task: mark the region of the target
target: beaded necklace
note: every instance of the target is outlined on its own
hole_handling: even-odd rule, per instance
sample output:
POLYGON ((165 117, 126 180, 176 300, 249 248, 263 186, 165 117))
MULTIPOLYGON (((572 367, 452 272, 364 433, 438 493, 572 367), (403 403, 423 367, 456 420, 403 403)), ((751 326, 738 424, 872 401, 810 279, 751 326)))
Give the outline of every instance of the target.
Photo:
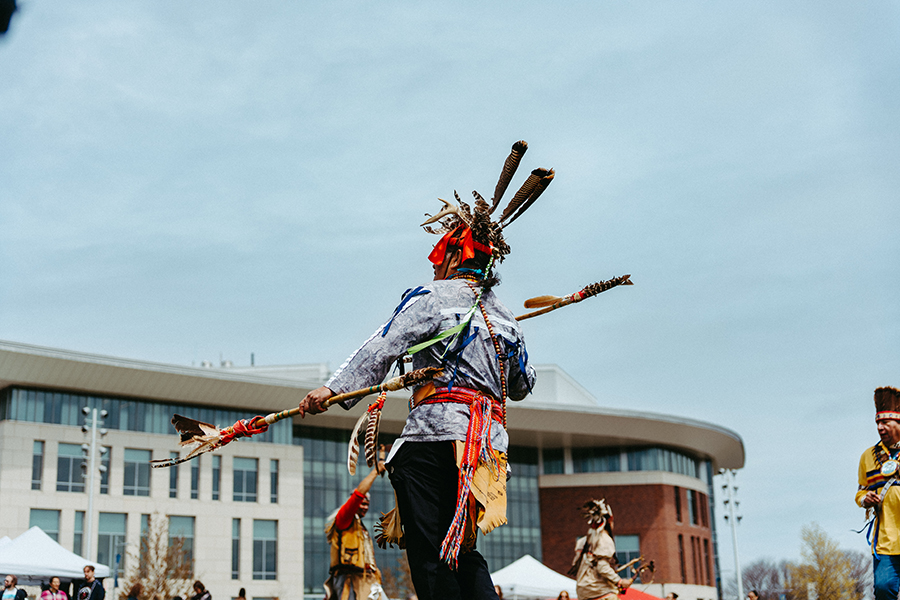
MULTIPOLYGON (((506 406, 507 388, 505 372, 500 345, 498 338, 494 333, 492 325, 479 295, 477 299, 477 304, 481 312, 492 340, 498 362, 501 386, 501 396, 500 400, 502 413, 502 424, 505 430, 507 427, 507 417, 506 406)), ((474 293, 476 293, 475 286, 468 282, 467 283, 474 293)))

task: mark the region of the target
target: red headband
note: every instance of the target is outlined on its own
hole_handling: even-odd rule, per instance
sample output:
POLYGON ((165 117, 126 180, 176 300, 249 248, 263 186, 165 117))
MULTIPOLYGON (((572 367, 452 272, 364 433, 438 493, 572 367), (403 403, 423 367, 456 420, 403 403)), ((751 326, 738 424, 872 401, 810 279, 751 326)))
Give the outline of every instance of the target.
POLYGON ((875 418, 876 422, 880 420, 887 419, 900 420, 900 412, 888 411, 880 411, 882 412, 877 412, 875 418))
POLYGON ((442 264, 445 258, 449 247, 460 247, 462 250, 462 262, 475 257, 474 251, 477 250, 486 254, 490 255, 492 251, 491 247, 480 243, 474 240, 471 229, 465 224, 458 225, 458 227, 444 235, 434 247, 428 257, 433 264, 438 265, 442 264))

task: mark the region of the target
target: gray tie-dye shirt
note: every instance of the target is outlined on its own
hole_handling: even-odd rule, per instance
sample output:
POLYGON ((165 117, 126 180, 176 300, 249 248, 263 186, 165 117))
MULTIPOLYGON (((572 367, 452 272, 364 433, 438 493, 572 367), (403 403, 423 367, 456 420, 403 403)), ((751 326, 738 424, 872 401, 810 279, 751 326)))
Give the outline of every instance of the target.
MULTIPOLYGON (((464 280, 439 280, 407 292, 392 318, 347 359, 325 385, 338 394, 378 384, 384 380, 397 358, 405 354, 407 349, 459 324, 474 304, 476 293, 464 280)), ((460 342, 449 337, 413 355, 413 369, 440 365, 444 370, 442 376, 434 381, 435 387, 445 387, 453 377, 453 385, 485 392, 498 399, 502 394, 499 366, 495 348, 481 311, 476 308, 467 331, 461 337, 473 337, 457 356, 449 353, 445 363, 441 358, 450 342, 456 350, 460 342)), ((507 382, 508 397, 513 400, 522 400, 535 383, 534 368, 528 365, 523 336, 513 314, 488 290, 481 300, 495 335, 499 336, 507 382)), ((411 411, 401 435, 401 440, 418 441, 465 440, 469 421, 469 409, 466 404, 452 403, 422 404, 411 411)), ((502 425, 493 421, 491 434, 493 449, 506 452, 508 447, 508 436, 502 425)), ((341 404, 347 409, 355 405, 359 398, 341 404)))

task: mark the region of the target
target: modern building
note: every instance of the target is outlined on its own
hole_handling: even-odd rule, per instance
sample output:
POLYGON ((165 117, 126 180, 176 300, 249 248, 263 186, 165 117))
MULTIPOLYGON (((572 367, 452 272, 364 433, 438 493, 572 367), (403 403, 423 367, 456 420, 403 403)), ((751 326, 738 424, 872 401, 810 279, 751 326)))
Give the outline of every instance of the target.
MULTIPOLYGON (((194 561, 194 573, 217 598, 232 598, 243 586, 251 599, 320 597, 330 554, 323 535, 326 518, 346 499, 367 468, 363 464, 353 478, 346 469, 348 434, 367 402, 349 411, 335 408, 321 415, 279 422, 261 436, 238 441, 174 468, 150 469, 149 461, 184 453, 169 420, 176 413, 225 427, 240 419, 294 407, 307 392, 323 384, 329 374, 325 364, 272 367, 185 367, 94 355, 0 341, 0 536, 14 537, 36 524, 69 549, 114 567, 116 554, 122 557, 120 573, 134 566, 140 538, 155 518, 167 518, 169 536, 184 539, 194 561), (106 411, 98 461, 108 469, 96 474, 92 503, 82 473, 84 407, 106 411)), ((540 366, 533 396, 508 406, 512 476, 508 486, 508 523, 478 541, 493 571, 528 553, 563 574, 571 563, 575 539, 585 531, 578 509, 587 498, 605 497, 614 508, 616 538, 621 562, 639 555, 654 560, 657 569, 648 591, 661 596, 673 590, 683 599, 716 599, 718 574, 712 476, 720 468, 742 468, 745 452, 739 434, 712 424, 678 417, 602 407, 591 394, 555 365, 540 366)), ((407 413, 407 394, 391 394, 383 412, 382 442, 390 443, 401 431, 407 413)), ((369 524, 393 506, 393 493, 385 477, 373 486, 369 524)), ((400 550, 376 550, 379 566, 390 576, 400 575, 400 550)))

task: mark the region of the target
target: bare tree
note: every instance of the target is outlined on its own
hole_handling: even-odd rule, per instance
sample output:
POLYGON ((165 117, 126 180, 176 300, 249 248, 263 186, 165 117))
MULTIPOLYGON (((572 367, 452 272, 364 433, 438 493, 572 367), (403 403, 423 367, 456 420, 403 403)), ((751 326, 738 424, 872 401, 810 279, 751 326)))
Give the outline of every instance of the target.
POLYGON ((148 530, 141 537, 138 552, 128 549, 128 555, 132 557, 128 562, 131 566, 122 587, 124 591, 130 590, 135 583, 142 584, 142 591, 138 600, 151 600, 156 597, 162 600, 169 600, 178 594, 186 598, 190 596, 192 581, 194 577, 192 550, 183 537, 169 537, 168 520, 155 512, 150 518, 148 530))
POLYGON ((405 598, 410 594, 414 593, 414 587, 412 583, 411 575, 405 553, 397 557, 397 566, 393 568, 390 567, 382 568, 382 585, 387 595, 392 598, 405 598))
POLYGON ((778 600, 779 595, 783 589, 779 565, 772 561, 766 559, 762 559, 749 564, 742 570, 742 577, 743 587, 745 591, 755 590, 759 593, 761 600, 778 600))
POLYGON ((872 559, 870 554, 857 551, 845 551, 845 560, 849 563, 850 567, 849 575, 852 585, 851 596, 852 600, 864 600, 873 596, 873 584, 872 559))

